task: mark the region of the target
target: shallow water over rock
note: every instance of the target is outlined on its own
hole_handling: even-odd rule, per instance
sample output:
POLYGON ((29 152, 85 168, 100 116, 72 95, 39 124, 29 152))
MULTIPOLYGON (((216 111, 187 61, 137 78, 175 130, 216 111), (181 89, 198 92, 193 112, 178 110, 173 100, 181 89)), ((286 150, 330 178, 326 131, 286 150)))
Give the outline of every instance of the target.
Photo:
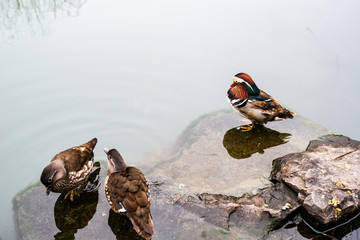
MULTIPOLYGON (((151 185, 151 207, 155 233, 152 239, 253 239, 265 237, 271 218, 283 213, 268 210, 269 215, 260 213, 257 217, 257 206, 265 199, 272 200, 261 189, 272 184, 268 181, 272 160, 286 154, 305 150, 309 141, 330 132, 317 124, 299 115, 292 120, 271 123, 265 126, 257 126, 253 132, 240 132, 236 127, 246 123, 243 119, 231 111, 220 111, 205 115, 190 124, 171 147, 165 148, 148 157, 151 162, 138 167, 144 170, 151 185), (240 205, 245 206, 241 211, 233 212, 240 205), (254 197, 259 191, 262 198, 254 197)), ((73 236, 77 239, 92 239, 105 238, 112 239, 121 232, 123 239, 134 239, 134 234, 125 219, 121 218, 116 228, 112 219, 120 216, 112 216, 102 186, 94 192, 85 193, 72 203, 65 202, 62 195, 52 194, 46 198, 43 187, 35 186, 17 196, 14 202, 19 235, 24 239, 47 239, 73 236), (70 214, 62 213, 60 218, 56 217, 63 211, 70 214), (71 224, 74 220, 78 224, 71 224), (94 207, 97 201, 96 212, 94 207)), ((106 165, 101 168, 93 179, 102 183, 105 177, 106 165)), ((276 203, 279 209, 286 201, 276 203)))
POLYGON ((253 192, 268 184, 268 178, 272 165, 272 160, 289 153, 305 150, 309 141, 330 132, 317 124, 297 114, 294 119, 270 123, 264 126, 256 126, 252 132, 242 132, 236 128, 248 122, 231 111, 220 111, 213 114, 206 115, 191 124, 183 133, 167 155, 169 159, 158 165, 150 174, 153 176, 159 175, 172 182, 171 186, 182 194, 189 194, 206 192, 236 196, 240 196, 247 192, 253 192))

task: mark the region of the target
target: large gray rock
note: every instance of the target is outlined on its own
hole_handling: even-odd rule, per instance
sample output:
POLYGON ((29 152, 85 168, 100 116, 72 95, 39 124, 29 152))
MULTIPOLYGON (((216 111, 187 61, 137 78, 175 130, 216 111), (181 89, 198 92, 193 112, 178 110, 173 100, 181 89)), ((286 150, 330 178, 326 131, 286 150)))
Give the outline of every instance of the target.
MULTIPOLYGON (((269 231, 298 207, 297 195, 285 185, 279 184, 273 185, 268 179, 272 166, 272 160, 293 152, 304 151, 309 141, 330 132, 317 124, 298 115, 292 120, 268 123, 266 127, 258 126, 251 132, 240 132, 237 127, 248 122, 231 111, 220 111, 215 113, 205 115, 191 123, 172 146, 147 155, 146 164, 138 167, 143 170, 151 183, 152 202, 151 207, 155 232, 153 239, 255 239, 264 237, 269 231)), ((112 216, 101 185, 99 189, 85 193, 72 203, 63 200, 63 195, 53 194, 46 198, 43 187, 35 186, 16 196, 14 200, 15 216, 18 225, 19 239, 51 239, 55 236, 59 239, 115 239, 135 239, 134 233, 126 220, 112 216)), ((104 182, 106 166, 102 166, 100 173, 94 176, 95 181, 104 182)))
POLYGON ((297 194, 298 202, 304 207, 307 212, 322 224, 327 224, 336 222, 345 214, 354 212, 360 205, 359 197, 360 191, 360 142, 348 138, 343 136, 329 135, 316 140, 311 141, 306 150, 300 153, 294 153, 278 158, 273 161, 273 169, 271 175, 271 180, 284 183, 297 194))

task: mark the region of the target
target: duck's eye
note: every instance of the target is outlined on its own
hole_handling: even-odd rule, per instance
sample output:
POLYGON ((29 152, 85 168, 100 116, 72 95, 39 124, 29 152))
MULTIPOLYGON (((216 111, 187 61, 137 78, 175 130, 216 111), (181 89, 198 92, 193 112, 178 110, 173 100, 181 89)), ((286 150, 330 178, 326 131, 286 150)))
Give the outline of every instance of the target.
POLYGON ((51 183, 52 182, 52 178, 51 176, 48 180, 48 183, 51 183))

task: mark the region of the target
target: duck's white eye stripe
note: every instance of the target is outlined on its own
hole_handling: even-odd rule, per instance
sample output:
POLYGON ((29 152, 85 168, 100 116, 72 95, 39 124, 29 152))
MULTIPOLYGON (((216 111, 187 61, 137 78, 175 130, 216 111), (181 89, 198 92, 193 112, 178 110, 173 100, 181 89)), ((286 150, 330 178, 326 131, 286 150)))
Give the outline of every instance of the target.
POLYGON ((240 78, 236 77, 235 77, 234 76, 233 81, 240 83, 244 81, 240 78))
POLYGON ((243 81, 247 86, 248 84, 249 89, 250 87, 253 92, 254 90, 250 84, 245 81, 243 81))

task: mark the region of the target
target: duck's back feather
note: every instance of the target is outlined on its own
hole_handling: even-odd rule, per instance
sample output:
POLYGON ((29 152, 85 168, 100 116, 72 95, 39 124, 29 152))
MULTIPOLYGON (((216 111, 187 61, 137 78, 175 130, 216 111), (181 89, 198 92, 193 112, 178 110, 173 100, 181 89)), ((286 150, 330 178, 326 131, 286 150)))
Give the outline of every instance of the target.
POLYGON ((279 120, 289 118, 293 118, 293 113, 280 105, 277 101, 268 94, 261 90, 259 96, 250 96, 247 105, 247 109, 238 109, 251 120, 256 123, 266 123, 269 121, 279 120), (257 112, 261 111, 261 115, 257 114, 251 114, 251 112, 257 112))
POLYGON ((153 224, 150 212, 150 193, 148 184, 146 179, 142 172, 135 167, 127 167, 126 171, 122 172, 114 172, 108 176, 105 185, 105 192, 108 200, 112 208, 117 212, 126 212, 126 214, 133 224, 136 231, 146 239, 150 239, 153 233, 153 224))

